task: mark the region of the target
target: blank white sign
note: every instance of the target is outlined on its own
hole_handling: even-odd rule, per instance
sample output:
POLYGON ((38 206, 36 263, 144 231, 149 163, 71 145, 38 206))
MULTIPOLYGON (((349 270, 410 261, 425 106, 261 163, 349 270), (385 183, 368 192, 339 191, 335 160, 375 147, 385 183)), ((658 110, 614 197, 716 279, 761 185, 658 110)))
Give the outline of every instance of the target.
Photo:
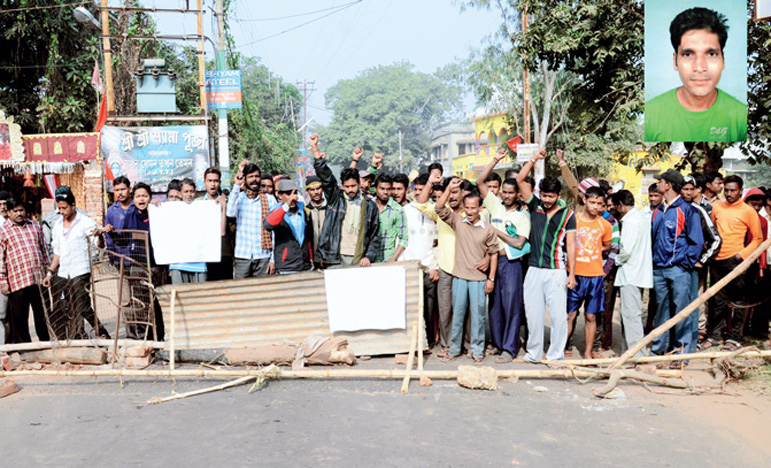
POLYGON ((179 201, 161 203, 161 206, 149 205, 150 234, 156 263, 164 265, 175 263, 194 262, 219 262, 221 258, 221 208, 217 202, 210 200, 198 200, 189 204, 179 201))

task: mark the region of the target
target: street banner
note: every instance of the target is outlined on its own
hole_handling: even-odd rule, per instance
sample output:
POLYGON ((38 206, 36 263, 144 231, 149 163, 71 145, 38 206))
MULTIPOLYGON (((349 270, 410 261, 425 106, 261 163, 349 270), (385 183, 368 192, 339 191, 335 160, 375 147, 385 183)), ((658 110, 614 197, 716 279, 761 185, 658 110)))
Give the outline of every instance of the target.
POLYGON ((208 131, 206 126, 133 127, 124 128, 105 126, 101 132, 101 149, 108 168, 114 177, 127 176, 132 183, 141 182, 149 184, 154 192, 165 192, 170 180, 188 177, 195 181, 197 190, 204 190, 203 181, 203 174, 209 164, 208 131))
POLYGON ((242 108, 242 99, 241 74, 240 70, 223 70, 219 71, 206 71, 205 76, 207 99, 207 106, 209 110, 218 109, 238 109, 242 108))
POLYGON ((152 204, 148 206, 151 238, 156 263, 162 265, 187 262, 206 262, 215 263, 221 260, 221 209, 219 204, 212 200, 198 200, 189 204, 181 201, 166 202, 156 206, 152 204))
POLYGON ((334 333, 340 331, 377 330, 406 329, 406 277, 405 268, 401 266, 376 266, 363 268, 357 267, 338 269, 328 269, 324 271, 330 332, 334 333), (365 304, 355 298, 367 298, 365 304))
POLYGON ((538 144, 516 144, 517 150, 516 149, 517 156, 517 162, 523 164, 530 160, 537 152, 539 147, 538 144))

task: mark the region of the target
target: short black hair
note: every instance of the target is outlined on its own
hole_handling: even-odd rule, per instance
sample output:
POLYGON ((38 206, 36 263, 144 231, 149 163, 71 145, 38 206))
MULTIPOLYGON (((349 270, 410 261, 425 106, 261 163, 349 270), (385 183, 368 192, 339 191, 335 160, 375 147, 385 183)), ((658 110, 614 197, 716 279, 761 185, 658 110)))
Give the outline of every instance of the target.
POLYGON ((371 185, 376 188, 379 184, 384 183, 390 184, 393 182, 393 178, 388 174, 384 173, 379 173, 381 174, 378 174, 373 184, 371 185))
POLYGON ((191 186, 195 189, 196 187, 195 181, 188 177, 184 178, 180 181, 180 188, 186 185, 190 185, 191 186))
POLYGON ((604 200, 607 192, 602 188, 597 186, 592 186, 587 189, 585 195, 587 199, 591 197, 599 197, 603 199, 604 200))
POLYGON ((740 190, 741 189, 743 188, 743 180, 740 176, 736 175, 728 175, 724 180, 724 185, 728 185, 730 183, 737 183, 740 190))
POLYGON ((652 183, 648 188, 648 193, 658 193, 658 187, 657 183, 652 183))
POLYGON ((205 170, 203 176, 205 181, 206 176, 210 174, 216 174, 220 179, 222 178, 220 169, 214 166, 211 166, 205 170))
POLYGON ((689 175, 694 178, 693 179, 695 183, 696 184, 694 184, 696 188, 700 188, 702 191, 706 189, 706 186, 707 180, 705 175, 699 172, 695 172, 689 175))
POLYGON ((488 176, 487 181, 488 182, 492 181, 496 181, 500 184, 502 183, 502 179, 500 175, 494 172, 493 172, 488 176))
POLYGON ((406 174, 400 173, 399 174, 395 174, 392 178, 391 182, 393 183, 397 183, 401 184, 406 188, 410 187, 409 186, 409 178, 406 174))
POLYGON ((502 186, 507 185, 513 186, 515 189, 515 191, 518 191, 519 189, 516 178, 507 178, 503 181, 502 186))
POLYGON ((429 163, 428 170, 429 173, 436 169, 437 169, 443 174, 444 172, 442 164, 441 164, 438 162, 434 162, 430 164, 429 163))
POLYGON ((421 185, 425 185, 429 182, 429 177, 428 173, 422 173, 418 175, 418 177, 414 180, 414 184, 421 185))
POLYGON ((519 169, 512 168, 505 170, 504 176, 504 180, 507 179, 516 179, 517 176, 519 172, 519 169))
POLYGON ((262 172, 260 168, 257 164, 251 163, 247 163, 249 164, 246 164, 243 170, 243 176, 246 177, 246 176, 255 172, 262 174, 262 172))
POLYGON ((269 173, 261 173, 261 175, 260 179, 263 180, 270 179, 272 183, 273 181, 273 176, 269 173))
POLYGON ((622 189, 611 196, 613 204, 619 205, 630 206, 634 206, 635 202, 633 194, 628 190, 622 189))
POLYGON ((715 179, 719 179, 724 180, 724 177, 720 172, 716 171, 709 171, 704 174, 706 178, 707 183, 712 183, 715 179))
POLYGON ((129 179, 125 176, 119 176, 114 179, 113 184, 113 188, 117 185, 126 185, 126 187, 130 189, 131 188, 131 184, 129 179))
POLYGON ((356 169, 352 168, 346 168, 341 171, 340 179, 341 177, 341 183, 343 183, 347 180, 351 179, 355 179, 358 184, 359 182, 359 173, 356 169))
POLYGON ((533 176, 532 176, 529 175, 524 178, 523 182, 529 184, 531 188, 531 192, 535 187, 535 180, 533 176))
POLYGON ((477 199, 481 207, 481 197, 480 192, 476 191, 470 193, 466 196, 465 196, 463 200, 463 204, 465 204, 467 200, 473 199, 477 199))
POLYGON ((729 28, 726 16, 713 10, 700 7, 696 7, 685 10, 677 15, 670 24, 670 35, 671 43, 676 53, 681 43, 682 36, 689 31, 694 30, 705 30, 717 34, 721 49, 721 55, 724 50, 729 28))
POLYGON ((462 179, 461 185, 460 186, 461 191, 472 192, 478 191, 478 190, 477 186, 466 179, 462 179))
POLYGON ((23 202, 21 200, 17 201, 16 199, 12 198, 8 198, 6 202, 6 206, 8 211, 12 211, 15 207, 20 206, 24 208, 23 202))
POLYGON ((170 180, 167 186, 167 193, 172 190, 181 191, 181 183, 179 179, 174 179, 170 180))
POLYGON ((147 184, 143 182, 138 182, 134 187, 132 191, 132 199, 135 195, 137 190, 146 190, 149 195, 152 196, 152 191, 151 187, 147 184))
POLYGON ((552 176, 546 176, 541 180, 539 184, 539 188, 541 193, 553 193, 560 194, 561 192, 562 186, 559 180, 552 176))

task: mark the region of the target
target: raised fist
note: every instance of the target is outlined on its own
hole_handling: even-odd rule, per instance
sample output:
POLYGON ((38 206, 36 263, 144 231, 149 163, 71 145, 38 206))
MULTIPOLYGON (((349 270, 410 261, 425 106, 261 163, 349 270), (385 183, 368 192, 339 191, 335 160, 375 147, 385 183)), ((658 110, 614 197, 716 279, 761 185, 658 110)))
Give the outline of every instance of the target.
POLYGON ((497 163, 498 162, 499 162, 506 157, 508 153, 508 149, 506 148, 501 148, 494 157, 497 163))
POLYGON ((319 137, 320 136, 316 133, 310 135, 309 140, 311 147, 318 147, 319 137))
POLYGON ((361 158, 363 156, 364 152, 363 148, 359 147, 360 148, 355 148, 352 153, 352 157, 354 161, 358 162, 361 158))
POLYGON ((374 153, 372 160, 372 166, 377 168, 379 170, 382 166, 383 158, 383 154, 381 153, 374 153))

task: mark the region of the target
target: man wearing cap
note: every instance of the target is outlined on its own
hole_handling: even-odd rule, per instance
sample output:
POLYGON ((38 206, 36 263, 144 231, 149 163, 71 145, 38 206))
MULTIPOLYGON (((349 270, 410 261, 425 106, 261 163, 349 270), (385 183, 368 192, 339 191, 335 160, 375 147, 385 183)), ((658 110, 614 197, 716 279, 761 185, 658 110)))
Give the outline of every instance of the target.
POLYGON ((263 225, 265 229, 274 233, 275 248, 274 253, 276 269, 279 274, 289 274, 312 269, 313 254, 312 249, 313 227, 308 214, 304 208, 304 202, 299 199, 295 182, 288 179, 282 179, 277 182, 276 195, 280 205, 265 218, 263 225))
MULTIPOLYGON (((698 185, 694 175, 686 175, 684 178, 684 185, 680 192, 684 201, 691 204, 696 212, 698 213, 701 224, 704 241, 704 247, 702 252, 691 273, 691 293, 689 298, 689 302, 694 301, 699 295, 700 287, 706 284, 708 262, 718 253, 722 241, 715 225, 712 221, 710 215, 701 204, 696 201, 697 186, 698 185)), ((691 343, 691 349, 687 352, 695 352, 699 337, 700 316, 704 315, 706 319, 706 311, 702 312, 700 311, 694 311, 695 318, 691 321, 694 328, 694 339, 691 343)))
POLYGON ((0 226, 0 292, 8 297, 8 303, 10 334, 10 343, 20 343, 31 342, 28 324, 30 306, 32 309, 36 333, 40 341, 49 341, 49 334, 38 284, 42 281, 49 261, 47 250, 40 225, 26 217, 26 211, 22 203, 11 198, 6 201, 10 221, 0 226))
POLYGON ((107 331, 96 323, 96 318, 87 292, 91 285, 91 273, 89 253, 89 242, 94 244, 97 238, 91 237, 97 227, 95 221, 86 215, 76 211, 75 199, 69 187, 61 186, 55 191, 55 199, 60 216, 53 225, 52 234, 53 259, 41 286, 51 289, 54 300, 49 322, 57 339, 71 339, 85 336, 82 319, 87 321, 100 337, 109 338, 107 331))
MULTIPOLYGON (((700 218, 695 209, 680 196, 685 180, 678 171, 670 169, 653 177, 658 180, 658 189, 665 201, 652 213, 652 249, 654 288, 658 307, 656 313, 655 324, 656 328, 675 315, 689 304, 691 273, 701 254, 704 243, 700 218)), ((657 355, 662 355, 674 350, 682 353, 690 351, 693 338, 693 315, 675 325, 675 341, 670 343, 670 333, 663 334, 653 341, 652 352, 657 355)))
MULTIPOLYGON (((382 165, 383 156, 382 153, 374 153, 370 167, 365 170, 358 170, 359 180, 362 193, 369 199, 374 201, 375 194, 372 185, 382 165)), ((348 165, 352 169, 356 169, 363 154, 363 148, 357 148, 353 150, 351 163, 348 165)))
MULTIPOLYGON (((718 282, 733 270, 757 248, 763 240, 760 220, 756 211, 741 199, 743 181, 740 176, 732 175, 725 178, 724 183, 725 200, 719 200, 713 204, 712 218, 723 241, 721 248, 710 265, 710 273, 713 284, 718 282)), ((729 283, 714 296, 708 310, 707 341, 703 344, 705 349, 715 345, 725 338, 725 346, 729 351, 741 347, 746 309, 741 307, 733 309, 733 315, 731 319, 731 303, 738 304, 743 302, 747 280, 746 271, 729 283)))

